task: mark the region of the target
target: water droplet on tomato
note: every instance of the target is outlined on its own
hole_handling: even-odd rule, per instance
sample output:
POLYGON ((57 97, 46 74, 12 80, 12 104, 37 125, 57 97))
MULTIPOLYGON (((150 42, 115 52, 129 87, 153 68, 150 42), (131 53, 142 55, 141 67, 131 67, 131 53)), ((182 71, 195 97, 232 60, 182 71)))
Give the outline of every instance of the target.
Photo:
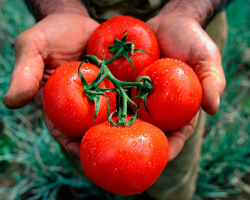
POLYGON ((68 71, 66 70, 65 69, 64 74, 67 74, 68 71))
POLYGON ((70 79, 67 83, 69 86, 71 83, 70 79))
POLYGON ((125 141, 121 143, 124 145, 127 143, 125 141))
POLYGON ((139 137, 138 142, 142 142, 142 139, 140 138, 139 137))
POLYGON ((175 78, 173 76, 169 76, 169 80, 173 80, 175 78))
POLYGON ((142 135, 146 138, 149 136, 147 135, 149 134, 145 133, 142 135))
POLYGON ((153 148, 153 144, 151 143, 149 143, 148 147, 151 148, 153 148))
POLYGON ((193 95, 194 93, 192 89, 190 92, 190 95, 193 95))
POLYGON ((94 148, 90 150, 91 155, 94 151, 95 149, 95 148, 94 148))
POLYGON ((135 142, 134 140, 132 143, 133 146, 136 146, 137 144, 136 140, 135 142))
POLYGON ((119 137, 122 139, 124 139, 124 136, 119 137))
POLYGON ((133 138, 134 136, 135 135, 130 135, 130 138, 133 138))
POLYGON ((168 91, 165 95, 164 93, 164 98, 167 99, 169 94, 168 91))
POLYGON ((117 168, 115 168, 114 167, 113 174, 117 173, 117 168))
POLYGON ((184 78, 184 74, 181 74, 181 77, 184 78))

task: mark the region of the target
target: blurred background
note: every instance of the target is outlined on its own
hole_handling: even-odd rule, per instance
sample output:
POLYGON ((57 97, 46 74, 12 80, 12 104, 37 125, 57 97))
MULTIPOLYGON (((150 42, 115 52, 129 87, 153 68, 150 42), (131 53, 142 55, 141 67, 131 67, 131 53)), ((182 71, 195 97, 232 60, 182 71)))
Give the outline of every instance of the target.
MULTIPOLYGON (((250 75, 250 0, 234 0, 226 10, 228 21, 228 39, 226 49, 223 58, 223 65, 227 81, 227 85, 221 100, 220 108, 217 114, 213 116, 208 116, 206 130, 204 138, 196 192, 196 199, 214 199, 239 200, 250 199, 250 75)), ((0 200, 13 199, 61 199, 78 199, 98 197, 102 199, 109 199, 122 200, 124 197, 107 193, 75 174, 72 168, 67 162, 61 153, 60 147, 50 136, 44 124, 40 111, 33 101, 23 108, 16 110, 8 110, 0 100, 0 200)), ((35 21, 26 8, 22 0, 0 0, 0 99, 2 99, 8 88, 14 63, 14 52, 13 45, 18 34, 34 25, 35 21)), ((125 199, 131 199, 135 197, 131 196, 125 199)))

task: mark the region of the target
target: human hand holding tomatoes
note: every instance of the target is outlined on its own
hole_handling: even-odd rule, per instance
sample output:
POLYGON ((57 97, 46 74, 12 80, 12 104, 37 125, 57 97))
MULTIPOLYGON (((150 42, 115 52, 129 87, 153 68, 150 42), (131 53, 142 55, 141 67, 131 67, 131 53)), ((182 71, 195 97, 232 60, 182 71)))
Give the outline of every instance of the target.
MULTIPOLYGON (((77 6, 77 10, 70 11, 63 9, 47 16, 31 28, 19 35, 15 43, 16 59, 10 87, 2 102, 9 108, 19 108, 24 106, 31 101, 36 94, 36 100, 39 106, 43 107, 42 92, 44 85, 50 76, 57 67, 69 62, 75 61, 80 59, 85 49, 89 37, 92 32, 99 24, 88 16, 87 11, 83 5, 77 6)), ((80 143, 79 139, 67 136, 59 131, 55 127, 49 120, 45 112, 43 112, 45 122, 52 136, 69 152, 79 158, 79 151, 80 143)))
MULTIPOLYGON (((225 79, 221 63, 221 57, 218 49, 216 45, 202 28, 200 24, 194 19, 189 16, 185 16, 185 12, 179 13, 163 10, 165 12, 161 12, 156 16, 148 21, 147 23, 153 30, 158 40, 161 53, 163 57, 170 57, 178 59, 186 63, 193 68, 201 83, 202 89, 202 109, 209 114, 215 114, 217 111, 219 106, 220 98, 225 86, 225 79)), ((194 131, 197 121, 197 117, 179 130, 169 133, 168 134, 170 149, 170 153, 169 160, 170 160, 176 157, 183 147, 185 140, 189 138, 194 131)))

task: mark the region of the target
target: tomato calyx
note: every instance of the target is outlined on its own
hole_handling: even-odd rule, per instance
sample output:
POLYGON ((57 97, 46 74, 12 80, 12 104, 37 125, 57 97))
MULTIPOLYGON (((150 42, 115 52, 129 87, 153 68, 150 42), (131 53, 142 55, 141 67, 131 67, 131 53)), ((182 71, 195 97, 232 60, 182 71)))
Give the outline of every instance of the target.
POLYGON ((110 51, 114 52, 114 56, 110 59, 106 61, 105 62, 106 65, 110 64, 112 62, 118 57, 124 56, 129 62, 131 65, 133 69, 133 70, 135 74, 134 66, 132 61, 129 55, 129 52, 133 57, 134 53, 134 52, 145 53, 149 53, 149 54, 151 53, 140 49, 135 49, 135 45, 131 42, 128 42, 129 39, 133 39, 131 38, 127 38, 126 32, 129 30, 127 30, 122 34, 124 35, 121 40, 120 40, 116 38, 114 40, 114 45, 110 45, 109 48, 110 51))
POLYGON ((95 102, 95 113, 94 117, 96 120, 100 106, 100 95, 105 96, 108 100, 108 119, 111 125, 124 127, 125 126, 131 126, 135 122, 138 117, 139 106, 140 104, 140 99, 142 98, 144 104, 147 109, 146 102, 146 98, 152 88, 151 80, 148 76, 141 77, 135 82, 124 82, 119 80, 114 77, 106 65, 106 61, 102 61, 95 56, 91 55, 86 55, 83 60, 80 64, 78 70, 79 76, 84 89, 85 94, 90 100, 95 102), (93 82, 89 84, 86 81, 83 75, 80 70, 81 66, 85 62, 90 62, 100 67, 100 69, 97 76, 93 82), (116 92, 118 96, 118 110, 110 114, 109 111, 109 97, 103 93, 107 92, 116 92), (127 95, 126 90, 132 88, 136 88, 140 93, 132 99, 139 98, 138 106, 133 102, 131 98, 127 95), (116 89, 108 89, 98 88, 99 84, 106 78, 109 79, 114 85, 116 89), (127 104, 137 107, 133 117, 128 121, 126 121, 127 117, 127 104), (118 118, 117 122, 112 121, 112 117, 115 112, 118 112, 118 118))

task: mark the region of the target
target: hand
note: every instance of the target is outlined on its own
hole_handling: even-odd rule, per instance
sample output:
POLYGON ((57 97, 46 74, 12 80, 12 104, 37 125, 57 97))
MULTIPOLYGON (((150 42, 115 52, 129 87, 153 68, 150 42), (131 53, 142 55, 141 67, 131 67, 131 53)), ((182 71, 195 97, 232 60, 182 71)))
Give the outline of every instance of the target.
MULTIPOLYGON (((169 57, 181 60, 193 68, 201 83, 203 95, 202 104, 203 110, 209 114, 215 114, 219 107, 220 97, 225 87, 225 83, 226 83, 221 63, 221 58, 220 53, 216 45, 196 20, 178 13, 170 12, 172 13, 164 14, 160 13, 155 17, 149 20, 147 23, 154 32, 158 40, 162 57, 169 57)), ((183 147, 185 142, 193 133, 197 123, 198 113, 191 122, 179 130, 167 134, 168 135, 170 150, 169 160, 173 160, 176 157, 183 147)))
MULTIPOLYGON (((91 33, 99 24, 88 16, 77 13, 69 12, 62 12, 60 13, 50 14, 31 28, 18 36, 15 45, 16 59, 10 87, 6 95, 3 100, 4 104, 9 108, 19 108, 24 106, 32 100, 36 96, 36 100, 39 106, 43 107, 42 90, 45 83, 56 67, 68 62, 80 60, 83 54, 91 33)), ((57 130, 49 120, 43 109, 42 108, 45 122, 51 134, 68 152, 77 157, 79 157, 80 140, 69 137, 57 130)))

